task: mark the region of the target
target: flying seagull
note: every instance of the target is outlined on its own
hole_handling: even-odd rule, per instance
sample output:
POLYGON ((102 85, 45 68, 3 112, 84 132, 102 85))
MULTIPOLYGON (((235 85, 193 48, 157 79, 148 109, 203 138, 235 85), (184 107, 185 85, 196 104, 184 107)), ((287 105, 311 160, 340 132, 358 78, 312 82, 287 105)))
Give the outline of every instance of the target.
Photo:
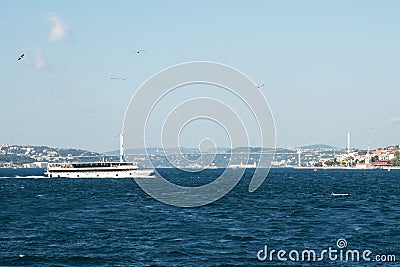
POLYGON ((260 88, 264 86, 264 84, 260 84, 262 85, 256 85, 256 87, 260 89, 260 88))
POLYGON ((112 77, 109 79, 116 80, 126 80, 126 78, 118 77, 112 77))
POLYGON ((142 49, 141 50, 137 50, 132 53, 134 53, 138 54, 143 53, 148 51, 142 49))
POLYGON ((19 56, 18 61, 23 59, 24 58, 24 54, 23 54, 19 56))

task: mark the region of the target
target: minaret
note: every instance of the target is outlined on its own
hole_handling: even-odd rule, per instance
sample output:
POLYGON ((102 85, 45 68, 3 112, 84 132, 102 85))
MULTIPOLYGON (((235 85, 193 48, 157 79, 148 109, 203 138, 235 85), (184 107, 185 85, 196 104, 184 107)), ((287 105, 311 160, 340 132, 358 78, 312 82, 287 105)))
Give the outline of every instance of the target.
POLYGON ((297 152, 298 156, 298 166, 301 167, 301 153, 302 153, 300 148, 297 152))
POLYGON ((368 168, 368 166, 369 166, 371 162, 370 149, 370 144, 368 144, 368 149, 365 160, 366 167, 368 168))
POLYGON ((348 132, 347 135, 347 152, 349 155, 350 151, 350 132, 348 132))
POLYGON ((124 152, 123 139, 123 135, 121 132, 120 137, 120 161, 123 162, 125 161, 124 152))

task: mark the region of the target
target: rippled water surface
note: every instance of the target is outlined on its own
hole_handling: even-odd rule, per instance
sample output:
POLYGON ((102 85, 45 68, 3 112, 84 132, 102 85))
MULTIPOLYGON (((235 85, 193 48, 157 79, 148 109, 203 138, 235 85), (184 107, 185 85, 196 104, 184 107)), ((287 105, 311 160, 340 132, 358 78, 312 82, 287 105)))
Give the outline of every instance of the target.
MULTIPOLYGON (((396 255, 397 263, 379 263, 379 266, 398 266, 400 261, 400 171, 362 171, 273 169, 263 185, 254 194, 247 191, 252 172, 248 171, 233 191, 215 203, 197 208, 181 208, 165 205, 146 195, 132 179, 58 179, 34 178, 42 175, 42 170, 20 170, 0 169, 0 181, 0 266, 22 265, 37 266, 74 266, 78 265, 97 266, 121 265, 126 266, 216 266, 290 265, 295 266, 307 265, 307 262, 279 262, 276 257, 271 261, 260 262, 256 253, 267 245, 270 250, 297 250, 314 249, 318 251, 331 247, 337 249, 336 242, 339 238, 347 239, 347 249, 371 250, 374 254, 396 255), (331 193, 351 195, 340 197, 332 197, 331 193)), ((199 185, 216 178, 223 170, 209 170, 198 173, 186 173, 170 169, 159 170, 170 180, 186 185, 199 185)), ((334 262, 325 259, 319 266, 332 265, 359 266, 356 262, 334 262)))

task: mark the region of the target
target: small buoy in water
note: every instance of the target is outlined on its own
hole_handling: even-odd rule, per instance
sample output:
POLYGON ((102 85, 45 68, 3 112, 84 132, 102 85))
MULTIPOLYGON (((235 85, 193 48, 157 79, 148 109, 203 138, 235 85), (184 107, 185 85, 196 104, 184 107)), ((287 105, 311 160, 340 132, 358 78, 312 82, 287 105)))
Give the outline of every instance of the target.
POLYGON ((334 197, 340 197, 351 196, 351 194, 345 193, 332 193, 331 196, 334 197))
POLYGON ((21 254, 18 256, 21 258, 25 257, 25 255, 21 254))

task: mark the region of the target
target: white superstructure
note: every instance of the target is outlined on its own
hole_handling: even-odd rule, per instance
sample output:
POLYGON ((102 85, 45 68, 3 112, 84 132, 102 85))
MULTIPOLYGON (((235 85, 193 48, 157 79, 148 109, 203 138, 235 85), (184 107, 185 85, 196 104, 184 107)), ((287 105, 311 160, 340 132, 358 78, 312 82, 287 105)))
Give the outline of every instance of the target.
POLYGON ((49 163, 47 167, 46 175, 51 178, 59 177, 62 178, 145 178, 154 177, 155 171, 150 169, 146 170, 142 169, 138 169, 137 165, 132 162, 126 162, 123 144, 123 136, 121 133, 120 140, 120 161, 116 162, 93 162, 71 163, 49 163))

